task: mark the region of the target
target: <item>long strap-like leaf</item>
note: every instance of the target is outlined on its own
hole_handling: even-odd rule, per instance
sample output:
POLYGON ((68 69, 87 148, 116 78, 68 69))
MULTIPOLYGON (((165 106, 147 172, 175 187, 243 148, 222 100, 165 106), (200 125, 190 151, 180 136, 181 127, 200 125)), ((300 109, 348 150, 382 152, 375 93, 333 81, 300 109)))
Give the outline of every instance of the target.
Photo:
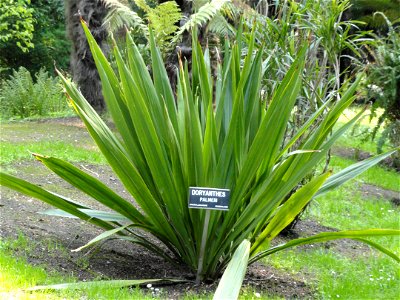
POLYGON ((246 271, 250 252, 250 243, 248 240, 244 240, 235 251, 219 283, 216 291, 213 297, 214 300, 226 299, 227 300, 233 300, 238 299, 239 294, 246 271))
POLYGON ((370 243, 366 240, 363 239, 367 237, 392 236, 400 236, 400 230, 390 229, 368 229, 366 230, 354 230, 334 232, 330 232, 322 233, 309 237, 292 240, 284 244, 279 245, 258 253, 250 259, 249 264, 253 263, 258 260, 274 253, 285 249, 301 245, 310 244, 329 241, 331 240, 347 238, 350 239, 355 239, 366 243, 380 251, 386 254, 391 253, 391 257, 400 263, 400 258, 396 255, 390 251, 380 246, 375 248, 376 243, 370 243))
POLYGON ((151 224, 132 204, 121 197, 100 181, 77 168, 71 164, 56 158, 42 156, 40 155, 35 155, 35 157, 43 163, 47 167, 62 178, 83 192, 89 195, 101 203, 133 221, 133 222, 144 225, 149 225, 151 224))
POLYGON ((38 186, 32 184, 26 181, 2 172, 0 172, 0 185, 10 188, 26 195, 32 197, 39 199, 51 205, 69 213, 81 219, 89 222, 94 224, 107 230, 113 229, 115 227, 110 223, 102 220, 91 216, 80 210, 83 208, 88 208, 81 205, 79 205, 66 199, 52 193, 38 186))

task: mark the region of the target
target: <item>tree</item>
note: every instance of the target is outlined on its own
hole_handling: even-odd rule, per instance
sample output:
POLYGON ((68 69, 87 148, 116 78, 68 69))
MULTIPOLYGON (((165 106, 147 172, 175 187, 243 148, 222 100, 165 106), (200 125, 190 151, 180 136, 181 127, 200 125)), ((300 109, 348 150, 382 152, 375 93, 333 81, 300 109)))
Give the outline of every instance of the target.
POLYGON ((28 8, 29 0, 20 0, 16 1, 10 0, 1 0, 0 5, 0 74, 10 69, 5 53, 8 49, 16 49, 20 52, 26 52, 35 46, 32 42, 34 27, 33 9, 28 8))
POLYGON ((101 90, 101 85, 98 73, 96 67, 80 22, 81 18, 86 21, 93 35, 103 51, 107 53, 107 31, 103 24, 103 20, 107 13, 107 1, 103 0, 97 0, 93 1, 85 0, 73 0, 71 1, 65 1, 66 11, 67 29, 68 35, 72 43, 71 56, 71 69, 73 78, 77 83, 80 88, 82 93, 95 110, 99 112, 104 111, 105 106, 101 90))
POLYGON ((131 5, 125 1, 109 0, 98 0, 94 1, 80 0, 66 1, 66 8, 68 33, 73 45, 71 56, 71 67, 74 80, 78 83, 83 94, 94 108, 98 111, 103 111, 105 107, 101 92, 98 74, 81 27, 79 21, 81 17, 88 25, 90 30, 103 52, 107 52, 108 46, 107 39, 108 31, 116 31, 124 26, 139 27, 147 40, 149 32, 148 26, 153 30, 159 43, 158 45, 165 53, 167 69, 170 74, 170 80, 173 81, 176 76, 177 52, 174 46, 178 44, 180 49, 187 49, 190 54, 190 36, 187 32, 194 27, 202 26, 218 14, 221 9, 229 0, 216 0, 209 2, 197 1, 196 12, 192 12, 192 1, 182 0, 165 2, 161 0, 154 6, 143 0, 135 0, 136 9, 144 16, 139 15, 131 5))
POLYGON ((34 21, 33 16, 33 9, 29 8, 30 0, 19 0, 15 1, 11 0, 2 0, 0 3, 0 42, 11 42, 16 44, 21 50, 25 52, 34 46, 31 40, 32 40, 34 27, 33 26, 34 21))
POLYGON ((13 70, 16 70, 22 66, 28 70, 33 75, 43 68, 49 71, 54 70, 54 65, 61 69, 66 70, 69 66, 69 52, 70 47, 69 42, 65 34, 65 30, 64 7, 63 0, 32 0, 28 10, 31 10, 33 29, 31 41, 33 47, 23 50, 16 44, 14 39, 10 39, 0 45, 0 64, 3 69, 2 77, 7 78, 13 74, 13 70))

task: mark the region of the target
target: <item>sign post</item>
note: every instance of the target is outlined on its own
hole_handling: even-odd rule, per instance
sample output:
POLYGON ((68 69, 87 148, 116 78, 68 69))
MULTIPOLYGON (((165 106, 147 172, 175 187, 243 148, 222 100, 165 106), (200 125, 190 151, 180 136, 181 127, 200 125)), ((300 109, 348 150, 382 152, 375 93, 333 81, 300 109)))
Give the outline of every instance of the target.
POLYGON ((210 218, 210 210, 220 210, 227 211, 229 208, 229 204, 230 190, 226 189, 207 188, 201 187, 189 187, 189 208, 202 209, 206 209, 203 228, 202 237, 199 255, 198 267, 196 277, 196 284, 200 284, 203 269, 203 265, 205 249, 207 240, 207 235, 210 218))
POLYGON ((198 267, 196 277, 196 284, 200 284, 201 276, 201 274, 203 270, 203 264, 205 248, 206 244, 207 234, 210 217, 210 210, 206 210, 205 215, 205 219, 203 229, 201 245, 199 256, 198 267))

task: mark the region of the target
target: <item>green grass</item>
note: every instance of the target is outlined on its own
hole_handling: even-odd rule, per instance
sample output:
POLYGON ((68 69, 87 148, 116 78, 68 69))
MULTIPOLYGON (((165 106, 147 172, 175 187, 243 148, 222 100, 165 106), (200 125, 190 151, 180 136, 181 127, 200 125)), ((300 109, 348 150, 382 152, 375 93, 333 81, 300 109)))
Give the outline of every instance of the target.
POLYGON ((398 217, 400 210, 393 205, 390 201, 373 197, 364 197, 356 186, 350 184, 317 198, 310 206, 305 217, 319 221, 323 225, 335 228, 346 229, 389 228, 400 228, 400 221, 398 217))
MULTIPOLYGON (((362 252, 355 250, 355 254, 347 256, 343 255, 340 248, 325 249, 323 245, 316 245, 306 249, 295 249, 274 255, 263 262, 274 265, 273 266, 303 277, 316 290, 317 298, 326 299, 397 299, 400 292, 400 271, 399 264, 392 259, 374 250, 362 252)), ((340 229, 393 228, 400 229, 399 208, 393 206, 389 201, 372 197, 364 198, 354 185, 349 184, 315 200, 306 213, 305 218, 315 220, 323 225, 340 229)), ((373 240, 399 255, 400 253, 400 237, 388 238, 384 237, 373 240)))
POLYGON ((59 293, 36 292, 31 295, 27 292, 21 290, 40 284, 53 284, 59 282, 70 282, 74 279, 72 278, 63 277, 56 273, 48 274, 42 266, 31 266, 26 262, 26 258, 32 250, 27 239, 22 235, 20 234, 16 240, 8 240, 0 239, 0 293, 4 293, 2 296, 10 298, 14 297, 23 298, 36 299, 42 299, 52 296, 52 299, 61 299, 59 293), (14 252, 17 248, 19 254, 18 258, 14 258, 14 252))
MULTIPOLYGON (((386 169, 382 167, 378 166, 374 166, 351 181, 354 182, 366 183, 378 186, 382 188, 400 192, 400 175, 394 171, 386 169)), ((357 161, 336 156, 332 156, 330 164, 330 168, 336 173, 341 170, 354 163, 357 161)))
POLYGON ((79 162, 84 161, 88 163, 101 164, 105 163, 104 157, 95 145, 86 131, 86 129, 73 126, 67 126, 62 124, 46 122, 11 122, 11 123, 1 123, 0 166, 8 165, 17 162, 33 159, 31 153, 38 153, 48 156, 52 156, 72 162, 79 162))
MULTIPOLYGON (((62 275, 54 271, 50 272, 46 271, 45 266, 33 266, 28 263, 27 259, 33 252, 34 242, 28 240, 21 232, 16 239, 0 239, 0 299, 32 299, 36 300, 47 299, 53 300, 64 299, 102 299, 106 300, 111 299, 152 299, 157 298, 166 299, 167 297, 162 290, 158 296, 152 297, 150 291, 137 288, 130 289, 126 288, 110 288, 103 284, 89 288, 79 290, 45 291, 33 291, 35 292, 23 291, 25 289, 39 285, 48 285, 52 284, 77 282, 76 277, 62 275)), ((258 292, 251 288, 245 286, 240 295, 240 300, 247 300, 260 298, 266 300, 277 300, 284 299, 276 296, 271 296, 258 292)), ((196 294, 189 291, 182 299, 212 299, 212 293, 196 294)), ((60 246, 52 241, 44 241, 40 246, 47 251, 58 250, 60 253, 60 246)))
MULTIPOLYGON (((365 132, 371 132, 374 126, 376 126, 378 118, 384 111, 378 109, 377 116, 371 120, 369 119, 370 110, 366 110, 355 126, 350 130, 344 133, 338 140, 335 144, 334 148, 347 148, 358 149, 373 154, 377 154, 377 141, 381 138, 382 129, 377 132, 375 139, 371 142, 371 137, 365 132)), ((338 122, 335 127, 336 129, 340 127, 349 121, 354 117, 361 111, 362 107, 357 106, 353 106, 353 107, 346 109, 344 114, 340 117, 338 122)), ((390 145, 386 143, 381 150, 385 151, 391 149, 390 145)))
POLYGON ((389 258, 379 254, 372 255, 368 254, 361 258, 356 259, 346 257, 332 251, 317 247, 315 249, 306 251, 294 250, 279 253, 269 258, 266 262, 272 264, 275 268, 283 269, 294 274, 305 274, 305 278, 315 277, 311 281, 309 278, 307 283, 314 287, 318 299, 398 299, 400 288, 400 275, 398 265, 389 258))
POLYGON ((52 112, 47 113, 45 116, 35 115, 27 117, 22 119, 21 117, 17 116, 8 117, 6 118, 2 116, 0 116, 0 121, 4 122, 8 122, 23 121, 23 122, 28 121, 33 121, 46 119, 50 119, 63 118, 72 117, 76 116, 75 112, 70 108, 66 108, 66 109, 62 111, 52 112))
POLYGON ((84 145, 67 143, 62 141, 41 141, 39 142, 18 143, 12 142, 2 142, 0 145, 0 165, 10 164, 15 162, 33 159, 32 157, 32 153, 42 154, 48 156, 52 156, 72 162, 79 162, 83 161, 87 163, 101 164, 105 163, 105 157, 95 148, 92 149, 84 148, 84 145))
MULTIPOLYGON (((358 149, 362 151, 368 152, 372 154, 377 154, 377 142, 382 134, 379 132, 373 141, 366 134, 362 134, 370 127, 363 125, 358 124, 355 128, 346 132, 339 138, 335 144, 334 148, 341 148, 358 149)), ((391 149, 390 144, 389 146, 386 142, 382 149, 384 151, 391 149)), ((338 125, 345 125, 342 122, 338 122, 338 125)))
POLYGON ((38 291, 32 292, 24 291, 24 289, 38 285, 45 285, 72 282, 77 282, 76 278, 62 275, 56 272, 47 272, 43 266, 33 266, 27 263, 26 258, 32 250, 32 244, 24 236, 20 234, 17 239, 13 240, 0 239, 0 298, 5 299, 99 299, 152 299, 152 297, 145 294, 141 289, 131 289, 125 288, 121 289, 108 287, 103 284, 79 291, 68 290, 56 291, 38 291), (15 251, 18 251, 18 258, 15 257, 15 251))
MULTIPOLYGON (((397 299, 400 292, 400 266, 394 260, 374 250, 358 253, 347 258, 338 248, 326 249, 322 246, 316 245, 306 249, 295 249, 274 255, 265 260, 265 263, 271 264, 275 267, 303 277, 313 286, 317 294, 317 298, 326 299, 397 299)), ((366 196, 361 193, 360 188, 364 182, 383 188, 400 192, 400 177, 398 173, 375 166, 352 181, 337 189, 319 197, 312 202, 303 218, 316 221, 322 225, 343 230, 349 229, 388 228, 400 229, 399 208, 394 206, 388 199, 381 199, 371 196, 366 196)), ((400 237, 388 238, 375 239, 383 246, 400 256, 400 237)), ((355 162, 351 160, 333 156, 331 162, 330 167, 336 172, 355 162)))

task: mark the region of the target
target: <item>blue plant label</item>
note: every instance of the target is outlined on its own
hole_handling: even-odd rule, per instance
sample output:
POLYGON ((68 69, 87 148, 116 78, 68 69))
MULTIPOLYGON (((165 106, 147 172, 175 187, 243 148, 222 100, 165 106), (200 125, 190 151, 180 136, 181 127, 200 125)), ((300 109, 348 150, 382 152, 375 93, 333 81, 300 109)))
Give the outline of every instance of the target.
POLYGON ((189 187, 189 208, 221 210, 227 211, 229 209, 230 191, 229 189, 223 189, 200 187, 189 187))

